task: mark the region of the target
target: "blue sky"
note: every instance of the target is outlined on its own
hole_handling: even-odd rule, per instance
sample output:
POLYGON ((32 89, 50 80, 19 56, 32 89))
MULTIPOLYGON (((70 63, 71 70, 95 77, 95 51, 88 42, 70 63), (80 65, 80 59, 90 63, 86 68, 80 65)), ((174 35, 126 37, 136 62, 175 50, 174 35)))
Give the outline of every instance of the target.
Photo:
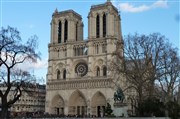
MULTIPOLYGON (((91 6, 92 5, 100 4, 106 2, 106 0, 50 0, 0 0, 0 27, 6 27, 9 25, 18 29, 21 33, 22 39, 27 40, 31 36, 35 34, 39 37, 39 47, 38 49, 41 53, 42 60, 35 64, 33 64, 24 66, 22 67, 26 69, 30 69, 37 77, 42 77, 46 79, 47 70, 48 52, 48 44, 50 40, 50 24, 51 18, 53 13, 56 8, 60 11, 65 10, 72 9, 81 15, 82 15, 84 26, 84 39, 87 39, 88 32, 88 24, 87 26, 88 21, 87 17, 91 6)), ((128 34, 137 32, 141 34, 149 34, 154 32, 158 32, 166 36, 170 41, 174 45, 180 49, 180 18, 180 4, 179 0, 112 0, 112 3, 119 9, 121 17, 121 21, 122 29, 123 36, 128 34)))

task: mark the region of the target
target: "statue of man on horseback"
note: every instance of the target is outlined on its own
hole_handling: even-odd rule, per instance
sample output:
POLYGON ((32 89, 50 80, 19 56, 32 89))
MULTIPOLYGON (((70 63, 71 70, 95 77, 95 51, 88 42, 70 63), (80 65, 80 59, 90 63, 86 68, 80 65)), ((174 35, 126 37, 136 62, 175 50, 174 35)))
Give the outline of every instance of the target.
POLYGON ((124 94, 121 88, 120 89, 119 85, 115 93, 114 94, 114 101, 117 102, 123 102, 124 98, 125 98, 124 94))

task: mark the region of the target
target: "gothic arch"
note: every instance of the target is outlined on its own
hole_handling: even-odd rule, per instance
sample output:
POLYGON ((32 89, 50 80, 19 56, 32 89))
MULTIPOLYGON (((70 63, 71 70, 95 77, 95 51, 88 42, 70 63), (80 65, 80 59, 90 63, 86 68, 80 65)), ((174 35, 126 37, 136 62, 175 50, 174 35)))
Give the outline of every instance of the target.
POLYGON ((97 92, 93 95, 93 96, 91 100, 91 107, 92 115, 97 115, 95 116, 99 117, 103 114, 104 116, 105 113, 106 99, 104 95, 104 94, 99 91, 97 92))
POLYGON ((59 62, 59 64, 58 62, 56 66, 55 64, 55 71, 60 70, 61 72, 64 67, 65 69, 65 64, 61 62, 59 62))
POLYGON ((104 60, 100 58, 98 59, 94 62, 93 66, 92 70, 93 68, 93 72, 94 76, 97 76, 97 68, 98 66, 100 70, 99 71, 99 76, 101 76, 102 72, 101 74, 102 70, 102 65, 104 64, 104 60))
POLYGON ((84 95, 81 91, 77 90, 73 92, 70 97, 69 100, 68 106, 69 106, 68 114, 71 115, 86 115, 87 113, 87 104, 86 99, 84 95))
POLYGON ((51 109, 53 114, 62 115, 64 114, 64 107, 65 103, 64 105, 64 100, 60 95, 56 95, 52 98, 51 103, 51 109))
POLYGON ((106 104, 106 99, 104 95, 104 94, 99 91, 97 92, 93 95, 93 96, 91 100, 91 106, 98 106, 96 105, 105 106, 106 104))

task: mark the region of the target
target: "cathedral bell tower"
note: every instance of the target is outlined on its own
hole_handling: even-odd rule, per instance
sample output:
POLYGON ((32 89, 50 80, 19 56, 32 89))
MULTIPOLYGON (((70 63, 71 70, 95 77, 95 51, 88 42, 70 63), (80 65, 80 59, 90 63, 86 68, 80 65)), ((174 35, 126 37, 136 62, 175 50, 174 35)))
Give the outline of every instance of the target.
POLYGON ((111 38, 111 37, 115 38, 120 39, 122 34, 121 33, 121 26, 120 21, 121 19, 118 11, 117 8, 114 7, 110 1, 108 1, 104 4, 97 5, 91 6, 91 8, 88 17, 88 35, 89 39, 103 38, 111 38))
POLYGON ((58 43, 62 44, 64 43, 76 41, 83 40, 83 25, 81 15, 80 15, 72 10, 69 10, 58 12, 58 10, 56 9, 52 16, 51 27, 51 43, 58 43))

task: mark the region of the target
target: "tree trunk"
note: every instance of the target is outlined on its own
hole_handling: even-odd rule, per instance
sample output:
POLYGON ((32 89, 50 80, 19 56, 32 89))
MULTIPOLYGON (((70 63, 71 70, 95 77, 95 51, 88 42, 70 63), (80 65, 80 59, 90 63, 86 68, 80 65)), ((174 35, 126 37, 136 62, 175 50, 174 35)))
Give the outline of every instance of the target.
POLYGON ((8 107, 3 107, 2 105, 1 117, 0 118, 3 119, 7 119, 8 117, 8 107))
POLYGON ((6 98, 2 98, 2 103, 1 112, 0 119, 8 119, 8 110, 7 99, 6 98))

